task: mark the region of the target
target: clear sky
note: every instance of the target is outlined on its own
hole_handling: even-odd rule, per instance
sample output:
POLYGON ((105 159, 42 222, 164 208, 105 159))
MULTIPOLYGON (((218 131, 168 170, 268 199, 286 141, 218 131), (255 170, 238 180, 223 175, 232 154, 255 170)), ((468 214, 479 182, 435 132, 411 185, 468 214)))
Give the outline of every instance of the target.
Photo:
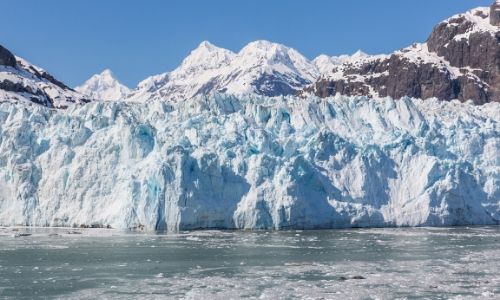
POLYGON ((56 77, 71 86, 80 84, 93 74, 109 67, 122 82, 132 87, 148 76, 172 70, 203 40, 208 40, 216 45, 236 51, 251 41, 263 39, 281 43, 296 49, 310 59, 322 53, 333 55, 352 53, 359 49, 371 54, 388 53, 417 41, 424 42, 436 23, 454 14, 479 6, 488 6, 494 0, 280 0, 91 0, 8 0, 1 3, 0 32, 0 44, 8 48, 18 55, 46 69, 56 77))

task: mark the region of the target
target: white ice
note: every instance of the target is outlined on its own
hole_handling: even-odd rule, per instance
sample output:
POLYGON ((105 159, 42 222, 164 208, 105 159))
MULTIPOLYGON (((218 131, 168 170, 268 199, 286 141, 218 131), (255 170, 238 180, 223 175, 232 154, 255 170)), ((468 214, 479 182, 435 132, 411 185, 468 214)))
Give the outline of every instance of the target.
POLYGON ((98 102, 57 110, 21 104, 0 103, 0 224, 50 226, 109 225, 114 228, 141 228, 170 230, 205 228, 316 228, 482 224, 498 224, 500 219, 500 105, 496 102, 477 107, 468 103, 412 100, 407 98, 400 100, 338 97, 329 99, 282 97, 236 97, 216 95, 211 97, 198 97, 177 103, 157 102, 146 103, 98 102))

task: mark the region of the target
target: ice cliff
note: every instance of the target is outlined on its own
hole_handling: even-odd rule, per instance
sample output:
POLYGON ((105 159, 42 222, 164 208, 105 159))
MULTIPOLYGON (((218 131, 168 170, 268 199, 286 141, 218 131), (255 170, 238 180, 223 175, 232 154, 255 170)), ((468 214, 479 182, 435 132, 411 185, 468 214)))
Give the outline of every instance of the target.
POLYGON ((322 228, 384 226, 429 226, 500 223, 500 106, 497 102, 475 107, 469 103, 412 100, 370 99, 359 97, 307 98, 281 97, 271 98, 252 96, 240 98, 217 95, 209 97, 202 96, 172 104, 165 102, 136 103, 98 102, 56 110, 19 103, 0 103, 0 225, 80 226, 110 226, 116 228, 140 227, 170 231, 201 228, 322 228))

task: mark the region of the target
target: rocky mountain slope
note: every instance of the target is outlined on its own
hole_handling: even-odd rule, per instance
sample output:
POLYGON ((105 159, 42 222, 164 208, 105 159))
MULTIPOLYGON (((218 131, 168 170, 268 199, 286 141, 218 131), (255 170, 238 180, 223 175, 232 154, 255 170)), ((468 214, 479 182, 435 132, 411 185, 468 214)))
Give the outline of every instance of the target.
POLYGON ((110 101, 123 100, 130 93, 130 89, 124 85, 119 82, 114 75, 108 68, 99 74, 94 75, 83 84, 75 88, 75 90, 96 100, 112 100, 110 101))
POLYGON ((199 96, 177 103, 153 102, 148 103, 96 102, 63 110, 50 110, 40 106, 28 107, 6 103, 0 105, 0 225, 79 226, 110 226, 114 228, 136 228, 176 230, 210 228, 286 229, 391 226, 434 226, 480 224, 500 224, 500 105, 493 103, 476 106, 455 101, 371 99, 364 97, 311 98, 306 100, 294 97, 220 96, 199 96))
POLYGON ((53 108, 64 108, 73 103, 85 103, 89 101, 87 97, 75 91, 56 79, 44 70, 31 64, 22 58, 14 56, 11 52, 0 45, 0 102, 8 101, 15 102, 25 102, 34 103, 53 108))
POLYGON ((490 8, 477 8, 462 14, 456 15, 438 24, 434 29, 426 43, 416 44, 386 56, 365 57, 355 60, 351 60, 332 66, 329 72, 324 73, 315 84, 305 89, 303 94, 313 93, 318 96, 325 97, 337 94, 348 95, 389 96, 396 99, 406 96, 424 99, 435 97, 442 100, 458 99, 462 101, 472 100, 477 104, 482 104, 488 102, 500 102, 500 24, 498 20, 500 2, 496 1, 490 8))

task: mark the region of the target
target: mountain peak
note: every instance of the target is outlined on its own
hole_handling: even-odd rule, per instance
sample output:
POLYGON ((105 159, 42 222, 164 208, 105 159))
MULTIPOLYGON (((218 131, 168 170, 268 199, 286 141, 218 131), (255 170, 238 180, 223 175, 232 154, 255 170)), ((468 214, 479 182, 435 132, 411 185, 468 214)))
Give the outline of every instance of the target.
POLYGON ((105 69, 98 75, 100 75, 104 77, 113 77, 114 79, 114 75, 113 72, 109 69, 105 69))
POLYGON ((222 53, 226 54, 228 53, 232 53, 232 52, 226 49, 217 46, 205 40, 200 43, 196 48, 191 51, 189 56, 186 58, 194 57, 199 58, 202 56, 210 56, 215 53, 222 53))
POLYGON ((16 60, 13 54, 8 50, 2 46, 0 44, 0 65, 4 65, 14 67, 16 64, 16 60))
POLYGON ((99 100, 119 100, 124 99, 127 94, 130 93, 130 89, 118 81, 110 69, 104 69, 101 73, 94 75, 83 84, 74 89, 79 92, 92 98, 99 100))
POLYGON ((279 43, 275 43, 265 40, 256 40, 258 41, 251 42, 244 47, 240 50, 239 54, 260 53, 267 53, 286 52, 291 49, 279 43))
POLYGON ((211 43, 207 40, 205 40, 201 42, 196 49, 205 49, 211 51, 213 51, 218 49, 220 48, 211 43))
POLYGON ((229 64, 231 60, 235 54, 229 50, 222 48, 216 46, 207 41, 203 41, 184 59, 181 65, 181 68, 186 69, 193 69, 193 70, 218 68, 225 65, 229 64))
POLYGON ((276 43, 266 40, 255 40, 257 41, 250 42, 246 47, 256 48, 263 49, 269 49, 269 48, 278 46, 279 47, 283 47, 287 48, 283 45, 278 43, 276 43))
POLYGON ((330 56, 329 56, 325 54, 322 54, 318 55, 315 59, 314 57, 313 61, 325 61, 330 60, 330 56))
POLYGON ((94 82, 94 84, 103 85, 112 85, 116 82, 120 83, 119 82, 112 71, 110 69, 106 68, 100 73, 94 75, 89 79, 85 83, 94 82))
POLYGON ((361 50, 358 50, 350 56, 353 58, 361 58, 369 56, 369 55, 361 50))
POLYGON ((329 72, 334 68, 337 63, 335 63, 333 59, 329 56, 324 54, 322 54, 313 59, 312 63, 315 65, 318 70, 320 74, 325 74, 329 72))
MULTIPOLYGON (((281 44, 275 43, 270 42, 265 40, 258 40, 248 44, 239 51, 238 55, 242 61, 241 62, 242 65, 275 65, 280 64, 287 65, 293 68, 293 60, 291 56, 301 56, 300 54, 296 55, 298 53, 291 53, 292 49, 285 46, 281 44)), ((297 59, 302 59, 299 57, 297 57, 297 59)))

